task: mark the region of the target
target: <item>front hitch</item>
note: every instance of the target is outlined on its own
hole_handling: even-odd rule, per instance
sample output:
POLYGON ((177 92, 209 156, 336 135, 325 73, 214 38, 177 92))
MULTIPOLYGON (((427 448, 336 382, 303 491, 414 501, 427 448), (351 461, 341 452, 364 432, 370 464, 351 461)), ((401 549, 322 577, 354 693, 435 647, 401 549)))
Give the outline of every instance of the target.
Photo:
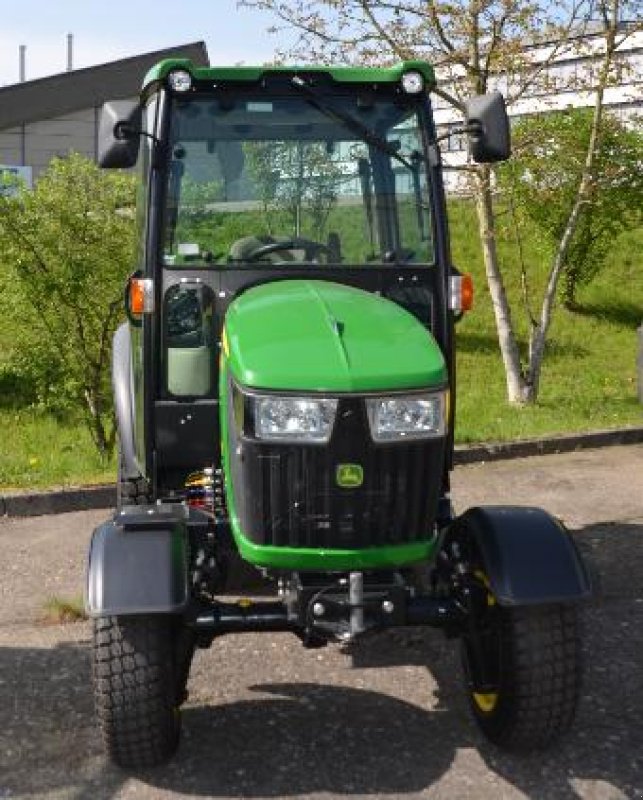
POLYGON ((271 601, 255 601, 243 599, 235 603, 214 602, 196 607, 188 618, 188 624, 195 629, 201 642, 208 643, 215 637, 227 633, 256 632, 290 632, 296 634, 307 646, 317 646, 331 640, 349 642, 367 632, 393 627, 426 626, 444 629, 447 634, 462 632, 466 623, 467 613, 464 607, 453 598, 439 598, 421 594, 412 594, 403 584, 376 584, 365 580, 363 573, 352 573, 324 586, 314 585, 302 585, 300 581, 292 582, 282 599, 271 601))

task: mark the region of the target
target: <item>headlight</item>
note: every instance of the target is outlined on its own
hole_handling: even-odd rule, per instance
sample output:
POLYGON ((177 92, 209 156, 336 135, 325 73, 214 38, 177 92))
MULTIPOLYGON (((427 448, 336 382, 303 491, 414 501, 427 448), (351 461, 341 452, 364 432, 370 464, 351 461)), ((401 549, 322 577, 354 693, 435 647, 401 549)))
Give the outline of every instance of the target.
POLYGON ((255 397, 254 406, 255 436, 260 439, 287 441, 299 441, 324 443, 329 440, 333 427, 337 405, 337 399, 325 399, 268 396, 270 397, 255 397))
POLYGON ((446 428, 446 392, 406 397, 372 398, 367 399, 367 410, 372 438, 376 441, 387 441, 403 439, 425 439, 444 435, 446 428))

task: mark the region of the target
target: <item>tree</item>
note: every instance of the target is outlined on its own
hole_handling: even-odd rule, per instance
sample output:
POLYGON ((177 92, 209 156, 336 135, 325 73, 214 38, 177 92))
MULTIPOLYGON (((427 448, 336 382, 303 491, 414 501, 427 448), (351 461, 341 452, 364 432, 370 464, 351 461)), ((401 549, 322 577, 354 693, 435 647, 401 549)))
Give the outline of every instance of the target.
MULTIPOLYGON (((579 34, 596 6, 616 3, 618 15, 630 8, 636 13, 637 0, 560 0, 555 4, 545 0, 335 0, 313 4, 300 0, 241 0, 241 5, 270 11, 284 27, 299 35, 289 55, 322 62, 336 61, 380 64, 393 60, 425 57, 437 65, 446 83, 433 91, 461 111, 466 97, 501 88, 510 106, 540 84, 548 85, 548 69, 562 50, 570 46, 570 31, 579 34), (537 49, 525 46, 537 42, 551 42, 537 49)), ((549 284, 543 299, 541 319, 531 337, 527 359, 523 362, 497 252, 494 210, 493 171, 489 165, 469 166, 484 262, 496 323, 499 345, 505 369, 508 401, 515 403, 533 402, 538 394, 538 380, 553 303, 549 284)), ((606 86, 609 81, 618 27, 608 14, 602 14, 606 30, 606 47, 596 85, 606 86)), ((561 252, 566 254, 578 214, 574 211, 569 231, 566 227, 561 252)), ((551 267, 556 272, 562 263, 551 267)))
POLYGON ((617 52, 622 43, 637 30, 643 28, 638 0, 595 0, 591 8, 598 13, 603 42, 603 49, 595 75, 590 75, 590 89, 594 97, 594 103, 586 152, 569 213, 550 265, 547 283, 543 296, 539 316, 530 320, 531 325, 528 360, 525 374, 528 391, 528 399, 535 399, 538 393, 544 353, 548 333, 552 318, 560 279, 573 247, 574 238, 582 224, 582 216, 584 209, 591 205, 593 191, 597 181, 599 162, 598 158, 605 124, 604 104, 605 92, 619 70, 617 52), (624 27, 622 20, 631 9, 636 17, 632 23, 624 27))
POLYGON ((15 319, 15 364, 23 373, 30 372, 42 400, 81 409, 95 445, 102 456, 111 455, 115 439, 109 371, 112 336, 120 315, 124 280, 135 259, 134 177, 120 173, 105 173, 84 157, 74 154, 66 158, 53 160, 32 191, 24 189, 0 196, 0 257, 5 274, 3 309, 15 319))
POLYGON ((313 239, 321 238, 330 213, 337 202, 338 187, 342 177, 340 167, 330 159, 321 142, 248 142, 245 147, 250 174, 261 202, 269 234, 273 232, 275 217, 284 219, 294 236, 306 235, 313 239))
MULTIPOLYGON (((502 192, 520 218, 532 222, 544 239, 550 260, 562 238, 576 195, 590 140, 593 115, 592 109, 569 109, 563 112, 539 114, 524 119, 513 129, 514 148, 520 155, 501 167, 499 174, 502 192)), ((643 221, 643 134, 634 128, 628 129, 614 115, 606 115, 603 120, 601 136, 596 155, 594 179, 589 187, 586 202, 581 210, 575 232, 564 260, 561 276, 563 302, 570 311, 576 306, 576 291, 579 284, 588 283, 598 272, 615 237, 624 230, 637 226, 643 221)))

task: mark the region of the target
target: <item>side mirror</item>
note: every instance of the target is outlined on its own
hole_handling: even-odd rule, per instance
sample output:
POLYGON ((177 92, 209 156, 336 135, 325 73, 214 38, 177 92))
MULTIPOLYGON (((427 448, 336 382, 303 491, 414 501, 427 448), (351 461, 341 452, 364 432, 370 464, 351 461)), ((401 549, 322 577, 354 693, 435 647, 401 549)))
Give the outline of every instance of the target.
POLYGON ((507 160, 511 155, 510 128, 504 98, 498 91, 490 94, 477 96, 469 99, 465 104, 465 113, 470 142, 471 152, 474 161, 478 163, 490 163, 507 160))
POLYGON ((104 104, 101 110, 98 139, 98 162, 101 167, 108 168, 132 168, 136 163, 138 155, 142 115, 140 106, 137 101, 109 101, 104 104))

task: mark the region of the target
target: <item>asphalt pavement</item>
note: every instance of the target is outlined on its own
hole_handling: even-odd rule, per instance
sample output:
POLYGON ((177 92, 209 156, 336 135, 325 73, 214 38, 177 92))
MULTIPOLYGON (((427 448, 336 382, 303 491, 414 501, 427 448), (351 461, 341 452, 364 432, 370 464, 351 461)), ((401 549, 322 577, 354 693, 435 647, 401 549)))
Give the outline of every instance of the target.
POLYGON ((477 503, 541 505, 565 521, 590 564, 600 590, 596 599, 584 609, 585 684, 574 730, 552 751, 528 757, 509 756, 487 743, 470 720, 461 680, 457 642, 447 641, 437 630, 395 631, 365 639, 348 649, 333 645, 321 650, 305 650, 292 635, 256 634, 224 637, 196 657, 189 685, 190 697, 183 711, 183 738, 177 755, 169 765, 132 775, 106 764, 93 719, 89 669, 89 623, 54 625, 42 621, 47 598, 80 596, 90 530, 107 516, 101 509, 35 518, 0 518, 0 797, 78 800, 110 798, 388 798, 513 798, 611 800, 643 796, 643 444, 459 467, 454 473, 453 496, 458 511, 477 503))

